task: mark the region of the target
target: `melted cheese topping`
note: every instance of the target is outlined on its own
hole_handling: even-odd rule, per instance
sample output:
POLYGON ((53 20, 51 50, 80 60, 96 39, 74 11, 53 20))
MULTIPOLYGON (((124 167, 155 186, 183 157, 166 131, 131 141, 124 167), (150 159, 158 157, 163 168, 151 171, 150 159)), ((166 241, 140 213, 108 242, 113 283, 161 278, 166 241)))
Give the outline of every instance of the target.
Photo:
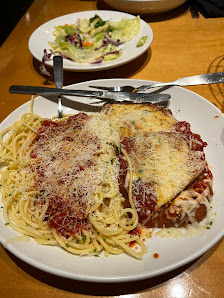
POLYGON ((38 188, 44 192, 49 197, 59 197, 63 196, 67 201, 71 201, 70 204, 73 211, 80 215, 81 211, 77 209, 80 206, 86 201, 90 202, 94 200, 93 194, 95 193, 98 186, 103 180, 103 176, 100 164, 100 160, 97 155, 100 150, 100 144, 96 137, 84 128, 78 127, 74 129, 75 122, 68 125, 63 125, 56 126, 52 125, 46 126, 43 132, 41 132, 38 140, 33 148, 33 152, 32 153, 35 157, 31 166, 36 172, 36 177, 38 177, 38 188), (88 167, 88 171, 84 170, 88 167))
MULTIPOLYGON (((170 202, 176 197, 175 204, 170 205, 176 210, 178 205, 178 209, 182 219, 189 218, 189 222, 194 222, 195 211, 202 201, 207 201, 207 189, 201 195, 206 199, 200 200, 190 199, 196 195, 192 191, 185 191, 186 187, 192 183, 205 168, 207 164, 204 156, 203 149, 206 144, 201 140, 199 135, 196 135, 191 132, 189 123, 185 122, 177 122, 170 111, 163 108, 149 105, 107 105, 104 110, 105 119, 109 120, 110 124, 114 131, 119 134, 122 145, 128 153, 129 157, 129 166, 133 171, 133 178, 135 196, 132 198, 137 209, 146 215, 143 224, 153 216, 148 208, 150 203, 152 205, 149 200, 156 202, 155 212, 170 202), (186 200, 178 200, 178 194, 184 195, 185 192, 188 194, 186 200), (141 203, 139 198, 141 196, 141 203)), ((124 187, 128 189, 130 178, 127 174, 125 181, 124 187)), ((208 177, 210 189, 212 184, 212 179, 208 177)), ((209 189, 209 199, 211 194, 209 189)))
POLYGON ((194 151, 190 150, 188 143, 179 133, 173 132, 164 132, 144 133, 138 132, 134 138, 134 145, 135 151, 130 153, 133 166, 135 170, 135 180, 139 177, 145 182, 150 181, 154 186, 154 195, 157 199, 157 208, 158 208, 170 201, 180 193, 193 180, 201 173, 205 166, 205 161, 201 157, 203 152, 194 151))
POLYGON ((110 122, 110 124, 114 131, 118 132, 120 136, 121 140, 125 137, 132 136, 139 130, 150 132, 163 131, 174 131, 174 127, 177 122, 175 118, 172 115, 170 111, 165 109, 161 107, 145 104, 137 104, 133 105, 127 104, 120 105, 115 103, 114 105, 106 106, 104 110, 106 117, 110 122))
MULTIPOLYGON (((206 164, 203 158, 204 154, 202 151, 192 150, 191 140, 181 133, 175 131, 176 121, 170 112, 164 109, 149 105, 110 105, 101 113, 90 117, 83 127, 74 129, 73 125, 55 130, 50 126, 45 129, 37 143, 34 153, 36 152, 38 163, 38 171, 44 168, 44 178, 39 184, 39 189, 44 189, 48 196, 66 196, 66 201, 70 200, 72 208, 79 216, 87 217, 86 212, 82 211, 83 204, 92 205, 96 203, 99 198, 96 194, 98 190, 107 189, 107 184, 113 193, 119 190, 118 186, 119 164, 113 146, 120 146, 121 141, 128 137, 128 153, 130 158, 129 165, 133 170, 133 178, 135 185, 135 191, 138 192, 138 179, 141 179, 141 194, 143 203, 149 193, 156 202, 156 210, 171 201, 193 181, 203 170, 206 164)), ((130 176, 128 174, 125 181, 125 187, 128 188, 130 176)), ((134 202, 137 209, 139 201, 135 200, 134 202)))

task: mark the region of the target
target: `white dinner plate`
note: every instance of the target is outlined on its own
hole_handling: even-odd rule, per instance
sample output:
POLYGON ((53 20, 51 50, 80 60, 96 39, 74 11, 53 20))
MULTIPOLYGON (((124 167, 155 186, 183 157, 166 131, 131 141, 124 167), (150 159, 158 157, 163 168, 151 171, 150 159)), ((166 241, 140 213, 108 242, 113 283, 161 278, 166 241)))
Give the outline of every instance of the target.
MULTIPOLYGON (((157 276, 182 266, 199 257, 209 249, 219 240, 223 237, 224 231, 224 190, 223 186, 224 176, 224 118, 221 112, 212 103, 200 96, 186 89, 179 87, 170 87, 165 93, 171 94, 170 107, 174 116, 179 120, 184 120, 190 122, 192 131, 201 135, 202 139, 209 144, 205 149, 206 158, 214 176, 214 192, 212 213, 213 217, 212 219, 213 223, 209 230, 204 229, 203 233, 198 234, 190 237, 178 239, 174 238, 161 238, 157 236, 151 238, 146 241, 148 252, 142 260, 137 260, 125 254, 106 257, 102 254, 100 257, 88 256, 82 257, 70 254, 59 247, 39 245, 31 238, 27 241, 10 241, 19 234, 4 224, 2 208, 0 208, 0 240, 3 246, 20 259, 37 268, 52 274, 72 279, 93 282, 119 282, 134 281, 157 276), (153 253, 159 253, 159 259, 153 258, 153 253)), ((107 86, 130 85, 137 87, 143 84, 149 83, 149 81, 121 79, 112 79, 108 80, 95 80, 66 87, 87 90, 89 85, 103 85, 107 86)), ((57 114, 57 104, 46 98, 40 96, 35 99, 34 108, 35 113, 45 117, 50 117, 57 114)), ((70 97, 70 99, 77 100, 74 104, 76 111, 71 108, 72 101, 63 99, 64 109, 64 113, 77 113, 77 111, 88 111, 93 110, 94 106, 90 107, 87 103, 95 101, 93 99, 70 97)), ((24 113, 29 111, 29 101, 11 113, 0 125, 1 131, 10 125, 24 113)))
MULTIPOLYGON (((131 19, 135 17, 135 16, 126 13, 115 11, 100 10, 98 11, 86 11, 74 13, 58 17, 45 23, 35 30, 32 34, 30 38, 28 43, 29 49, 31 53, 37 60, 42 61, 43 54, 44 49, 51 50, 47 42, 54 41, 53 33, 54 27, 60 25, 71 24, 75 22, 78 18, 90 18, 97 14, 104 20, 108 20, 112 19, 118 21, 125 17, 131 19)), ((65 58, 63 62, 65 70, 76 71, 97 71, 116 67, 127 63, 133 60, 143 54, 149 47, 152 41, 153 37, 153 32, 150 26, 146 22, 141 19, 141 29, 138 35, 131 41, 127 42, 120 46, 123 50, 123 54, 118 58, 114 60, 102 62, 101 64, 78 63, 65 58), (136 47, 137 43, 144 36, 148 36, 146 43, 140 47, 136 47)), ((46 65, 53 66, 53 57, 50 61, 46 62, 46 65)))

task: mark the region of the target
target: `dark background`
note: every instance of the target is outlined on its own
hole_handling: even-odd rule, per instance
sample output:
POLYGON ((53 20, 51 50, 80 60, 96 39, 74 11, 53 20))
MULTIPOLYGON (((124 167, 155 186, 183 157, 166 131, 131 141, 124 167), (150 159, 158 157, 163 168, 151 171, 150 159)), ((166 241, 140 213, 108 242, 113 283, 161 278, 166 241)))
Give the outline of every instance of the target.
POLYGON ((1 4, 1 8, 0 11, 1 11, 0 15, 2 26, 1 24, 0 37, 0 46, 1 46, 11 32, 22 17, 30 6, 34 1, 35 0, 16 0, 12 1, 6 0, 3 2, 2 0, 1 4))
MULTIPOLYGON (((0 46, 2 45, 16 25, 34 1, 35 0, 5 0, 1 1, 0 12, 1 28, 0 33, 0 46)), ((191 9, 192 17, 197 18, 199 17, 198 11, 206 18, 224 17, 224 0, 188 0, 186 5, 190 5, 191 9)))

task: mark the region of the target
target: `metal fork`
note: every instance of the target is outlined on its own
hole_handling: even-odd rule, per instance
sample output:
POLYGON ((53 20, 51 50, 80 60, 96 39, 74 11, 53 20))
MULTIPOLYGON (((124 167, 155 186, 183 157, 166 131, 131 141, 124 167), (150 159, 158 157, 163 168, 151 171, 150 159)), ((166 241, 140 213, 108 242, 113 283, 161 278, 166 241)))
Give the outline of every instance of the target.
MULTIPOLYGON (((62 88, 63 82, 63 58, 60 56, 54 56, 53 59, 54 78, 54 81, 56 88, 62 88)), ((63 117, 63 109, 61 101, 61 97, 59 94, 58 99, 58 107, 57 105, 58 113, 58 117, 61 118, 63 117)))
POLYGON ((113 87, 97 86, 89 86, 90 88, 94 88, 98 89, 105 90, 113 92, 132 92, 136 89, 134 87, 130 86, 117 86, 113 87))
POLYGON ((185 86, 202 85, 222 83, 224 83, 224 72, 215 72, 217 73, 212 73, 200 75, 191 76, 182 78, 179 79, 171 82, 161 83, 155 83, 147 85, 143 85, 135 88, 131 86, 118 86, 114 87, 94 86, 90 86, 88 87, 92 87, 105 90, 113 91, 117 91, 136 92, 145 91, 151 88, 167 86, 185 86))
POLYGON ((223 83, 224 81, 224 72, 217 72, 215 73, 210 73, 201 75, 197 75, 186 77, 181 78, 171 82, 163 83, 155 83, 148 85, 143 85, 137 88, 136 87, 136 92, 143 91, 145 91, 151 88, 167 86, 184 86, 203 85, 219 83, 223 83))

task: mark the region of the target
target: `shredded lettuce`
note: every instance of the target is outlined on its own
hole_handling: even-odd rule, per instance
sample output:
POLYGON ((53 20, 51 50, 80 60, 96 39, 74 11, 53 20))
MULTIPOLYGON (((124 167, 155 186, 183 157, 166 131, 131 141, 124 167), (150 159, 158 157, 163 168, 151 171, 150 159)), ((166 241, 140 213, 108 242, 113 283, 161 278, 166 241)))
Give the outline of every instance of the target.
POLYGON ((114 39, 119 39, 124 42, 126 42, 132 40, 140 31, 140 18, 138 15, 136 18, 132 19, 123 18, 120 22, 116 22, 111 24, 112 31, 111 32, 111 37, 114 39))
POLYGON ((52 35, 55 37, 54 42, 48 42, 52 52, 58 52, 67 58, 79 63, 97 63, 114 59, 116 59, 121 56, 123 52, 119 47, 122 44, 134 38, 140 31, 140 17, 138 16, 133 19, 124 18, 117 22, 110 20, 103 20, 100 16, 96 15, 89 19, 77 19, 75 23, 68 25, 68 24, 56 26, 52 35))
POLYGON ((136 47, 140 47, 144 45, 146 42, 148 38, 148 36, 143 36, 138 42, 136 46, 136 47))

